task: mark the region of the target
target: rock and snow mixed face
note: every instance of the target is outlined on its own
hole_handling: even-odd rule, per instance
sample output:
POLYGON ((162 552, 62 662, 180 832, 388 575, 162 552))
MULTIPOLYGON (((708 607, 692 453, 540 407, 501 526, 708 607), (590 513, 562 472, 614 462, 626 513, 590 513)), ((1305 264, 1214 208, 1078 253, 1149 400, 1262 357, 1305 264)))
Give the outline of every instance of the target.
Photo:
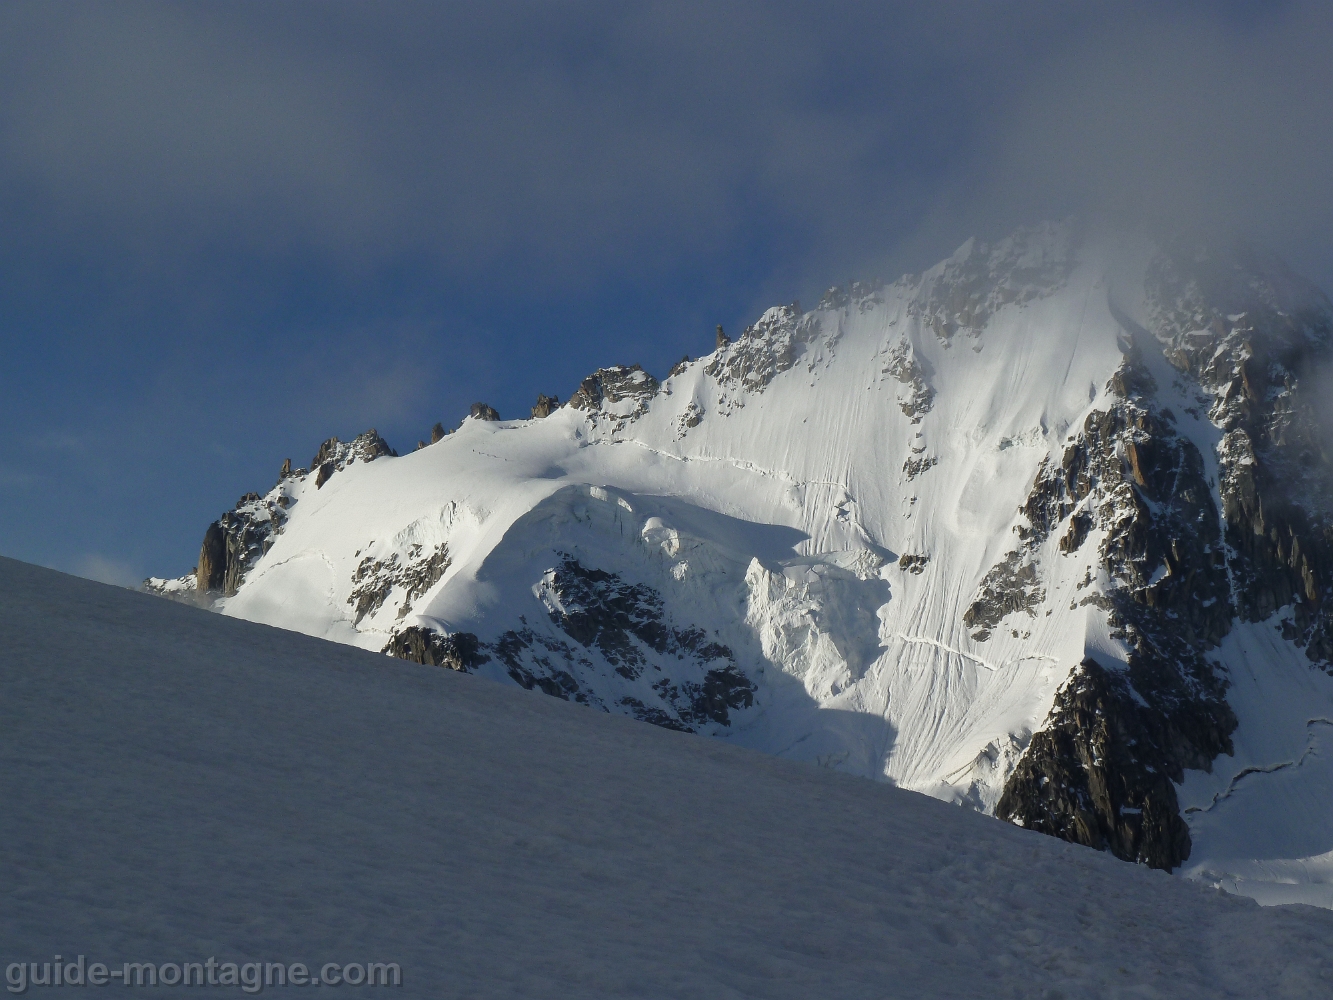
MULTIPOLYGON (((893 782, 1160 867, 1190 866, 1216 882, 1255 877, 1210 861, 1214 839, 1229 853, 1296 862, 1263 838, 1264 773, 1293 785, 1290 824, 1333 830, 1333 777, 1308 764, 1328 733, 1308 718, 1333 718, 1324 600, 1333 566, 1328 459, 1313 443, 1301 378, 1331 351, 1333 312, 1324 298, 1263 259, 1227 260, 1233 277, 1223 282, 1213 260, 1141 246, 1112 254, 1055 225, 1020 232, 992 247, 971 242, 922 276, 832 292, 811 312, 780 306, 709 356, 677 366, 661 384, 635 366, 600 369, 548 417, 521 421, 466 420, 457 432, 400 459, 377 447, 323 476, 293 473, 257 504, 282 515, 260 546, 246 549, 219 611, 490 676, 600 708, 893 782)), ((1333 848, 1316 834, 1301 843, 1307 859, 1333 848)))

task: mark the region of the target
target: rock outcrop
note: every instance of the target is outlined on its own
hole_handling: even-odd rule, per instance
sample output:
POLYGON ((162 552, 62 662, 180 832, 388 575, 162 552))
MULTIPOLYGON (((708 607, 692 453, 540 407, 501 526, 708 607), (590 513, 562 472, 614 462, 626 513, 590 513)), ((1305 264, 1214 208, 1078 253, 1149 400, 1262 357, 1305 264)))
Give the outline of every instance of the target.
POLYGON ((478 402, 471 405, 469 416, 474 419, 486 421, 498 421, 501 419, 499 413, 494 408, 483 402, 478 402))
POLYGON ((586 413, 596 421, 607 420, 613 433, 621 430, 647 410, 648 404, 656 395, 661 387, 658 381, 642 369, 638 364, 600 369, 584 379, 579 388, 570 398, 567 406, 586 413))
POLYGON ((1179 865, 1190 853, 1190 833, 1179 813, 1173 782, 1183 778, 1180 764, 1161 752, 1174 738, 1160 715, 1135 710, 1131 679, 1122 671, 1105 667, 1087 658, 1059 692, 1046 729, 1037 733, 1007 785, 995 812, 999 818, 1012 820, 1031 829, 1167 871, 1179 865), (1174 764, 1169 771, 1159 767, 1164 761, 1174 764))
POLYGON ((548 417, 552 413, 560 406, 558 397, 539 394, 536 402, 531 411, 532 418, 537 419, 548 417))
POLYGON ((227 552, 226 535, 220 522, 215 522, 207 528, 202 544, 196 569, 197 588, 202 592, 222 591, 226 572, 226 558, 227 552))
POLYGON ((358 625, 367 616, 375 613, 396 589, 402 592, 402 601, 397 614, 399 620, 408 614, 415 601, 439 581, 452 563, 447 544, 441 543, 428 553, 422 544, 417 543, 410 546, 402 559, 396 551, 386 559, 376 559, 368 555, 359 563, 352 577, 354 587, 346 602, 354 610, 353 626, 358 625))
POLYGON ((622 681, 644 683, 641 695, 621 695, 611 704, 642 721, 689 733, 705 726, 729 726, 732 713, 753 706, 756 688, 727 646, 712 640, 702 629, 676 624, 660 593, 646 585, 629 583, 616 574, 586 566, 568 554, 547 572, 538 588, 555 632, 526 623, 487 643, 468 633, 444 634, 424 626, 409 626, 394 634, 384 652, 419 663, 445 666, 465 672, 496 660, 515 683, 567 700, 607 708, 604 692, 585 690, 569 667, 591 667, 593 653, 610 665, 622 681), (660 662, 675 663, 674 676, 661 673, 660 662))
POLYGON ((802 313, 798 304, 768 309, 755 325, 747 328, 738 340, 721 345, 705 370, 722 388, 734 391, 723 410, 743 407, 741 392, 761 392, 779 374, 793 367, 817 333, 818 328, 812 317, 802 313))
POLYGON ((1227 679, 1207 656, 1231 630, 1233 620, 1260 621, 1287 605, 1293 613, 1281 626, 1305 649, 1314 666, 1325 667, 1330 655, 1327 569, 1333 560, 1333 467, 1317 449, 1321 430, 1302 375, 1310 375, 1333 354, 1333 307, 1274 261, 1244 254, 1221 260, 1194 253, 1158 256, 1147 274, 1154 329, 1148 332, 1118 313, 1128 340, 1125 363, 1107 386, 1119 399, 1109 409, 1092 413, 1057 467, 1043 467, 1024 510, 1032 526, 1025 536, 1029 550, 1060 528, 1060 557, 1078 551, 1094 535, 1100 536, 1099 561, 1113 586, 1083 599, 1105 608, 1115 636, 1129 649, 1127 664, 1084 660, 1057 695, 1051 714, 1008 780, 995 813, 1003 818, 1155 867, 1173 869, 1189 856, 1191 841, 1174 792, 1186 769, 1210 770, 1217 755, 1231 753, 1236 719, 1226 699, 1227 679), (1197 446, 1176 431, 1177 415, 1152 402, 1157 386, 1143 359, 1146 350, 1161 350, 1169 362, 1199 388, 1187 413, 1224 431, 1217 449, 1219 510, 1197 446))
POLYGON ((904 571, 917 575, 924 573, 929 561, 929 555, 903 553, 898 560, 898 567, 904 571))
POLYGON ((439 666, 465 673, 489 661, 491 657, 482 651, 480 643, 474 634, 465 632, 446 634, 418 626, 411 626, 393 635, 382 651, 396 658, 425 665, 439 666))
MULTIPOLYGON (((283 463, 279 481, 267 494, 248 493, 206 529, 192 585, 197 595, 190 602, 208 604, 215 598, 232 596, 237 592, 248 570, 271 546, 281 532, 294 496, 296 486, 310 474, 306 469, 293 469, 289 458, 283 463)), ((326 484, 331 476, 357 462, 369 462, 381 457, 398 455, 373 428, 347 443, 335 437, 322 443, 311 463, 317 489, 326 484)), ((181 579, 176 581, 145 580, 144 590, 170 597, 179 597, 181 579)))
MULTIPOLYGON (((1190 837, 1179 812, 1174 785, 1188 768, 1210 770, 1215 756, 1229 752, 1236 719, 1225 699, 1226 681, 1203 655, 1229 632, 1232 614, 1229 582, 1222 554, 1220 521, 1196 446, 1174 430, 1175 416, 1153 403, 1154 380, 1143 363, 1143 331, 1128 329, 1126 359, 1108 387, 1122 397, 1106 411, 1093 411, 1057 466, 1044 465, 1023 510, 1032 527, 1020 534, 1026 548, 1010 555, 1015 566, 1030 558, 1042 541, 1063 527, 1059 548, 1065 554, 1078 550, 1094 530, 1100 535, 1099 562, 1113 586, 1083 599, 1104 609, 1114 634, 1129 650, 1127 664, 1084 659, 1058 694, 1050 716, 1009 779, 995 811, 998 817, 1169 871, 1189 857, 1190 837)), ((1019 601, 1034 582, 1009 573, 1011 582, 990 604, 1019 601)))
POLYGON ((1067 224, 1049 224, 1021 229, 993 245, 970 239, 958 252, 924 276, 925 294, 913 303, 913 312, 945 344, 960 334, 971 337, 978 335, 992 315, 1005 305, 1021 304, 1052 294, 1067 281, 1077 261, 1077 241, 1072 227, 1067 224))
POLYGON ((311 468, 316 474, 315 484, 317 489, 322 487, 333 474, 359 461, 367 463, 384 456, 397 457, 397 452, 391 448, 375 429, 371 429, 348 442, 342 442, 336 437, 324 441, 311 462, 311 468))
POLYGON ((927 364, 918 359, 909 340, 903 338, 890 352, 881 374, 890 375, 904 386, 904 391, 897 399, 903 413, 915 423, 920 423, 922 419, 932 408, 935 392, 929 381, 930 375, 927 364))
POLYGON ((1146 287, 1153 306, 1154 333, 1164 343, 1167 361, 1203 390, 1197 406, 1225 434, 1218 448, 1220 493, 1226 529, 1227 563, 1235 583, 1236 612, 1246 621, 1264 620, 1284 606, 1291 606, 1291 627, 1314 665, 1333 670, 1333 609, 1329 600, 1333 569, 1333 457, 1330 453, 1323 377, 1333 359, 1333 304, 1314 286, 1293 274, 1279 259, 1244 248, 1232 255, 1218 255, 1196 248, 1178 248, 1172 255, 1161 254, 1149 270, 1146 287))
POLYGON ((196 589, 201 595, 228 596, 235 594, 250 566, 268 550, 286 518, 287 503, 279 502, 283 496, 281 483, 266 497, 251 492, 241 498, 235 507, 209 526, 202 543, 196 575, 196 589))

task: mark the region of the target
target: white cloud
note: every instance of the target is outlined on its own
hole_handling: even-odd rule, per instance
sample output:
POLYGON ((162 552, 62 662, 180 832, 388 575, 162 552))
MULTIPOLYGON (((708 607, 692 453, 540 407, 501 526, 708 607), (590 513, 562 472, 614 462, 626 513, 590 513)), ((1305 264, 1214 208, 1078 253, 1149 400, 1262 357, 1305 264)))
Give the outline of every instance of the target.
POLYGON ((112 585, 131 588, 136 586, 142 581, 143 577, 128 560, 95 553, 87 553, 76 560, 73 571, 75 575, 112 585))

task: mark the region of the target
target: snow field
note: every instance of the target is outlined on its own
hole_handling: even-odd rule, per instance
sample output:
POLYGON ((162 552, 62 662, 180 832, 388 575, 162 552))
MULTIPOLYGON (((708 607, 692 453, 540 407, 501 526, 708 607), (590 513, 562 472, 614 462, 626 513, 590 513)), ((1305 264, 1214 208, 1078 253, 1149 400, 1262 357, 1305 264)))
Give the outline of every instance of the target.
POLYGON ((167 602, 0 559, 0 740, 3 963, 82 953, 97 961, 399 961, 407 997, 1319 997, 1333 989, 1333 913, 1307 908, 1269 908, 1047 838, 911 792, 567 704, 557 699, 167 602))

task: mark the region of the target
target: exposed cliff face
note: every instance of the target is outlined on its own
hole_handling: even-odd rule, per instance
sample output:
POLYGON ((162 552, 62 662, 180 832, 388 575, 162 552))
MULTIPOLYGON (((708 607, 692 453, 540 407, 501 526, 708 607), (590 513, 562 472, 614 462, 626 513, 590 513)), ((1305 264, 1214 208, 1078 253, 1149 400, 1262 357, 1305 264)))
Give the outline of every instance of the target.
POLYGON ((498 421, 501 419, 499 413, 491 406, 483 402, 478 402, 471 405, 469 416, 473 419, 488 421, 498 421))
MULTIPOLYGON (((1128 329, 1126 359, 1108 386, 1118 398, 1108 410, 1092 412, 1058 464, 1044 464, 1023 511, 1032 526, 1021 534, 1030 553, 1060 531, 1059 559, 1078 551, 1093 532, 1100 537, 1097 560, 1110 586, 1093 587, 1082 600, 1104 608, 1113 635, 1124 644, 1127 663, 1108 667, 1086 658, 1058 694, 1045 730, 1038 733, 1007 784, 995 812, 1001 817, 1161 868, 1176 868, 1190 853, 1190 837, 1180 815, 1174 788, 1186 768, 1210 769, 1214 756, 1232 751, 1229 738, 1237 723, 1225 699, 1225 680, 1204 657, 1229 630, 1233 612, 1218 515, 1197 446, 1174 430, 1175 415, 1152 402, 1156 383, 1144 364, 1139 335, 1128 329)), ((1024 591, 1013 588, 982 606, 1014 607, 1024 591)))
MULTIPOLYGON (((236 594, 247 572, 269 549, 282 528, 293 500, 294 488, 310 474, 304 469, 292 470, 288 461, 277 485, 265 495, 250 493, 241 498, 235 507, 209 526, 201 550, 199 567, 196 573, 197 588, 201 593, 229 596, 236 594)), ((382 456, 397 454, 373 428, 349 442, 342 442, 336 437, 323 442, 311 462, 316 489, 322 488, 334 474, 358 462, 370 462, 382 456)))
POLYGON ((1325 567, 1329 565, 1330 463, 1318 449, 1321 432, 1296 372, 1313 373, 1329 359, 1331 311, 1326 299, 1272 262, 1245 256, 1227 260, 1157 256, 1146 279, 1154 328, 1151 334, 1124 320, 1132 344, 1110 387, 1123 399, 1105 412, 1092 414, 1057 468, 1044 468, 1024 509, 1039 540, 1068 520, 1062 551, 1075 551, 1094 528, 1101 531, 1100 561, 1113 586, 1088 598, 1105 602, 1109 620, 1129 649, 1127 671, 1116 671, 1086 659, 1058 695, 1046 730, 1039 733, 1007 784, 996 815, 1161 868, 1174 868, 1190 855, 1190 839, 1174 791, 1186 768, 1210 770, 1217 755, 1231 753, 1236 717, 1227 702, 1225 672, 1207 657, 1230 631, 1233 619, 1261 622, 1288 605, 1293 617, 1283 624, 1319 667, 1329 658, 1325 567), (1220 514, 1197 447, 1174 431, 1175 414, 1152 403, 1157 387, 1142 358, 1157 345, 1196 398, 1198 410, 1225 433, 1216 450, 1220 514))
POLYGON ((942 342, 949 343, 958 333, 975 339, 998 310, 1010 305, 1020 305, 1051 295, 1065 283, 1077 263, 1078 240, 1072 226, 1050 224, 1023 230, 993 246, 970 240, 940 268, 913 303, 913 311, 942 342))
POLYGON ((734 390, 724 404, 724 409, 744 405, 743 396, 736 396, 735 392, 760 392, 778 375, 792 368, 803 354, 803 346, 815 338, 819 328, 812 322, 802 322, 803 314, 798 303, 768 309, 755 325, 746 329, 735 343, 720 335, 717 352, 704 370, 724 389, 734 390))
MULTIPOLYGON (((206 529, 196 568, 191 574, 175 579, 148 578, 142 588, 149 593, 206 607, 218 598, 235 596, 252 566, 270 549, 283 528, 291 507, 296 501, 301 485, 312 475, 307 469, 293 469, 289 458, 282 466, 278 482, 267 494, 247 493, 228 511, 206 529)), ((367 463, 383 456, 398 456, 373 428, 347 443, 335 437, 322 443, 311 463, 315 489, 322 488, 335 473, 359 462, 367 463)))
POLYGON ((377 612, 395 591, 401 592, 402 600, 396 615, 400 620, 410 612, 416 600, 433 587, 442 577, 452 563, 447 543, 440 543, 427 553, 422 543, 412 543, 405 553, 391 552, 387 558, 363 557, 353 574, 354 587, 346 602, 354 609, 354 625, 358 624, 368 615, 377 612))
POLYGON ((226 558, 227 554, 226 535, 220 523, 216 521, 207 528, 201 547, 196 573, 197 589, 204 592, 214 592, 223 590, 226 573, 226 558))
POLYGON ((412 626, 394 634, 383 651, 397 658, 426 665, 443 667, 465 673, 488 661, 490 657, 481 648, 476 636, 470 633, 457 633, 445 635, 430 629, 417 626, 412 626))
POLYGON ((550 416, 560 405, 558 397, 539 394, 536 402, 531 410, 531 416, 535 419, 541 419, 550 416))
POLYGON ((1036 734, 1006 787, 995 814, 1035 830, 1168 871, 1178 865, 1191 853, 1188 828, 1179 813, 1173 781, 1181 776, 1178 764, 1173 775, 1158 767, 1168 756, 1161 751, 1172 744, 1160 713, 1140 710, 1127 674, 1085 659, 1058 694, 1046 728, 1036 734))
POLYGON ((1237 612, 1246 620, 1259 621, 1290 604, 1292 628, 1313 661, 1328 668, 1333 657, 1333 623, 1327 601, 1333 564, 1333 458, 1329 445, 1328 406, 1320 397, 1333 355, 1333 308, 1325 295, 1272 258, 1245 250, 1232 260, 1196 251, 1157 258, 1147 278, 1156 332, 1172 365, 1200 387, 1199 406, 1225 434, 1218 450, 1221 495, 1237 612))
POLYGON ((281 530, 289 501, 280 484, 268 495, 247 494, 239 500, 235 507, 209 526, 202 544, 196 576, 197 590, 202 594, 232 595, 236 593, 249 567, 271 547, 274 538, 281 530))

